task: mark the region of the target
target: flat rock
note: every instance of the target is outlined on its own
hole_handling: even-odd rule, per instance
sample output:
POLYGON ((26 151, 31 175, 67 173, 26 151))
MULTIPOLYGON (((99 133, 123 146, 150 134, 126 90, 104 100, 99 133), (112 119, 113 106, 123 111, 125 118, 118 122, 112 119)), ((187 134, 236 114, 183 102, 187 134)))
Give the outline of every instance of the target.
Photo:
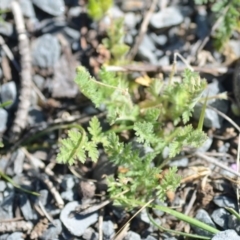
MULTIPOLYGON (((203 209, 199 209, 197 212, 196 216, 194 217, 198 220, 205 223, 206 224, 215 228, 216 228, 216 227, 208 213, 204 210, 203 209)), ((199 228, 195 226, 192 226, 192 227, 195 231, 197 234, 205 236, 211 236, 213 235, 209 232, 199 228)))
POLYGON ((141 240, 141 239, 140 235, 132 231, 129 231, 130 232, 127 232, 126 236, 122 239, 126 240, 141 240))
POLYGON ((53 67, 59 59, 61 51, 60 45, 57 38, 55 36, 48 34, 44 34, 44 35, 38 38, 34 41, 33 40, 32 49, 32 61, 33 65, 43 68, 46 68, 53 67))
POLYGON ((230 214, 228 211, 223 208, 219 208, 219 209, 214 210, 211 216, 214 222, 223 229, 227 229, 228 225, 228 218, 230 214))
POLYGON ((20 202, 20 207, 25 220, 36 220, 38 217, 36 213, 37 212, 34 212, 32 208, 29 200, 26 194, 22 194, 18 197, 20 198, 19 204, 20 202))
POLYGON ((237 212, 237 208, 238 209, 236 200, 227 196, 223 195, 217 195, 219 196, 215 196, 213 200, 214 203, 219 207, 227 207, 235 209, 237 212))
POLYGON ((6 197, 5 197, 1 203, 0 208, 0 219, 12 219, 13 217, 13 206, 14 194, 15 196, 14 192, 12 192, 6 197))
POLYGON ((60 220, 59 219, 55 219, 54 221, 53 219, 53 224, 50 223, 46 231, 44 231, 44 232, 40 238, 42 240, 49 240, 58 239, 58 237, 62 231, 62 224, 60 220))
POLYGON ((216 234, 214 236, 212 239, 213 240, 225 240, 229 239, 234 240, 240 240, 240 236, 233 230, 225 230, 227 231, 223 231, 216 234))
POLYGON ((8 109, 11 108, 14 104, 17 98, 17 90, 15 82, 11 81, 10 82, 4 83, 1 87, 1 99, 3 103, 9 101, 11 101, 11 104, 4 108, 8 109))
POLYGON ((54 78, 52 84, 52 96, 55 98, 75 98, 79 91, 77 84, 74 82, 75 74, 76 76, 75 69, 77 65, 76 62, 72 56, 68 56, 68 57, 64 54, 56 64, 54 68, 54 78))
POLYGON ((0 133, 3 133, 6 129, 7 128, 8 112, 4 109, 0 108, 0 120, 1 118, 0 125, 0 133))
POLYGON ((89 240, 89 239, 93 240, 97 240, 99 239, 99 235, 94 229, 89 227, 90 228, 87 228, 82 237, 84 240, 89 240))
POLYGON ((183 16, 179 8, 175 7, 167 7, 169 8, 164 8, 164 10, 153 14, 150 20, 150 26, 155 29, 161 29, 173 26, 178 25, 183 22, 183 16))
POLYGON ((0 9, 3 10, 10 9, 11 7, 11 2, 14 0, 1 0, 0 3, 0 9))
POLYGON ((16 239, 20 240, 24 240, 24 238, 25 238, 23 233, 21 232, 16 232, 11 234, 5 239, 8 240, 16 240, 16 239))
POLYGON ((16 33, 16 32, 13 27, 13 24, 8 22, 0 22, 0 34, 7 37, 15 38, 17 36, 16 33))
POLYGON ((103 221, 102 229, 103 233, 103 234, 104 239, 113 239, 115 234, 114 225, 115 224, 111 221, 103 221))
POLYGON ((36 0, 32 0, 33 4, 43 11, 49 14, 54 16, 58 16, 63 15, 65 9, 64 2, 63 0, 53 0, 55 1, 49 0, 41 0, 43 1, 36 0))
POLYGON ((67 204, 65 206, 62 210, 60 215, 60 219, 64 225, 72 235, 77 236, 82 236, 86 229, 97 221, 98 217, 98 213, 96 212, 86 215, 74 214, 76 215, 72 216, 71 215, 75 210, 75 208, 81 204, 81 202, 75 201, 71 202, 70 202, 67 204))
MULTIPOLYGON (((205 109, 204 122, 204 126, 207 127, 211 128, 213 127, 218 129, 222 127, 223 118, 214 111, 210 109, 205 109)), ((219 81, 215 80, 213 80, 213 82, 209 84, 202 94, 202 98, 207 96, 209 97, 214 96, 225 91, 223 87, 219 81)), ((213 99, 208 101, 208 105, 209 105, 226 114, 228 110, 228 102, 225 100, 217 99, 213 99)), ((199 120, 202 108, 203 107, 198 104, 197 104, 194 109, 193 116, 196 120, 199 120)))
POLYGON ((33 7, 32 1, 28 0, 21 0, 19 1, 20 5, 20 6, 22 10, 23 15, 26 17, 31 18, 35 18, 36 16, 35 11, 33 7))

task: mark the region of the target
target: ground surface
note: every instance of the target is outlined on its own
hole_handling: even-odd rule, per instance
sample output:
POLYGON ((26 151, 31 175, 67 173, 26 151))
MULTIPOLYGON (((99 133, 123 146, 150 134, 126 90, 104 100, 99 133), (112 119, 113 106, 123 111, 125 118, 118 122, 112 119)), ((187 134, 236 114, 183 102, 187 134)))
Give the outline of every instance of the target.
MULTIPOLYGON (((66 136, 66 128, 72 123, 87 124, 93 115, 104 119, 105 113, 95 108, 90 101, 83 96, 74 82, 76 66, 82 65, 88 68, 91 73, 96 75, 100 67, 110 56, 106 49, 101 48, 101 41, 106 35, 106 30, 109 25, 110 17, 106 15, 99 23, 93 22, 86 12, 86 2, 72 0, 39 1, 35 0, 19 1, 20 5, 1 0, 0 9, 4 10, 0 24, 0 56, 1 102, 12 101, 11 105, 0 109, 0 130, 4 145, 0 159, 1 175, 5 174, 24 189, 40 193, 40 198, 16 188, 3 177, 0 181, 0 239, 112 239, 118 231, 127 221, 133 212, 128 213, 103 199, 100 206, 94 203, 96 193, 106 193, 106 184, 101 179, 104 174, 114 174, 116 169, 102 156, 97 164, 92 164, 90 160, 85 165, 79 164, 70 168, 56 163, 59 138, 66 136), (98 208, 89 214, 69 216, 77 207, 87 202, 98 208)), ((230 106, 234 100, 232 84, 236 60, 240 58, 240 47, 239 32, 234 32, 233 36, 222 53, 214 49, 212 39, 204 43, 211 31, 214 21, 207 6, 197 6, 191 1, 160 1, 151 9, 151 2, 139 0, 131 1, 117 1, 109 12, 114 17, 123 17, 125 24, 125 43, 131 47, 132 58, 143 64, 132 71, 135 78, 148 71, 160 73, 167 77, 170 71, 174 52, 178 52, 209 82, 209 96, 228 91, 229 100, 218 100, 211 105, 225 114, 239 125, 240 119, 233 114, 230 106)), ((236 161, 238 141, 237 135, 238 131, 231 123, 211 110, 206 111, 205 130, 210 138, 197 156, 182 156, 172 161, 170 165, 178 166, 182 181, 173 198, 165 203, 181 212, 194 217, 222 231, 232 229, 240 235, 239 221, 230 214, 224 207, 231 207, 238 210, 238 202, 235 191, 237 187, 236 174, 229 172, 229 168, 234 171, 236 161), (219 162, 228 167, 227 171, 219 166, 219 162)), ((144 210, 129 223, 129 226, 118 239, 145 239, 149 240, 160 239, 182 239, 182 237, 159 231, 150 221, 144 210)), ((207 234, 159 211, 154 210, 150 213, 157 223, 164 227, 184 232, 205 235, 207 234)), ((231 232, 223 239, 239 239, 235 232, 231 232)), ((181 72, 186 66, 179 60, 177 72, 181 72)), ((238 95, 237 84, 234 90, 238 95)), ((195 112, 196 119, 200 116, 195 112)), ((129 66, 125 68, 131 70, 129 66)))

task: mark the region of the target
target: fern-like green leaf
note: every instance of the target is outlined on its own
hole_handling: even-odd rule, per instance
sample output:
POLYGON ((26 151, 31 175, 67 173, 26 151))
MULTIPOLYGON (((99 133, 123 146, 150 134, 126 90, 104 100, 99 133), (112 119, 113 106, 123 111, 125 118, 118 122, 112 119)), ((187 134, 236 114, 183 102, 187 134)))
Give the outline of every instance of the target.
POLYGON ((143 143, 148 146, 156 142, 156 137, 154 133, 154 127, 152 123, 144 121, 145 122, 136 122, 134 125, 134 129, 136 132, 137 140, 139 143, 143 143))
POLYGON ((66 139, 62 139, 60 142, 61 146, 59 154, 57 156, 57 161, 61 163, 67 163, 70 165, 71 165, 78 159, 83 162, 86 160, 86 156, 84 150, 84 145, 86 144, 87 140, 86 136, 78 131, 74 129, 68 131, 68 138, 66 139))

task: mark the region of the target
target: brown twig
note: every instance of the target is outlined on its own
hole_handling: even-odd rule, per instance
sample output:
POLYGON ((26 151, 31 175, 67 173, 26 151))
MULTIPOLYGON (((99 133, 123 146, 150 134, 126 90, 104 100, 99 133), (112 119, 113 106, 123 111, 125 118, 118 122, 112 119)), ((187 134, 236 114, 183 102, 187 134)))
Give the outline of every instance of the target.
POLYGON ((21 221, 14 221, 10 222, 4 222, 0 224, 0 233, 13 232, 22 231, 27 232, 29 233, 32 229, 33 226, 31 222, 21 221))
MULTIPOLYGON (((136 65, 116 66, 106 66, 106 70, 112 72, 130 72, 134 71, 143 72, 164 72, 168 73, 172 71, 172 67, 171 65, 167 66, 162 66, 147 64, 142 65, 138 64, 140 65, 136 65)), ((211 74, 215 76, 222 75, 220 74, 232 73, 234 70, 230 68, 224 67, 204 67, 192 66, 192 69, 195 71, 203 73, 207 73, 211 74)), ((187 68, 184 66, 177 66, 176 68, 176 72, 182 72, 187 68)))
POLYGON ((203 153, 199 152, 195 152, 195 155, 207 161, 208 162, 209 162, 221 168, 222 169, 223 169, 237 176, 238 177, 240 177, 240 173, 239 173, 228 167, 219 161, 220 160, 212 157, 210 157, 203 153))
POLYGON ((60 209, 63 208, 64 204, 64 202, 61 196, 57 190, 54 186, 53 184, 46 176, 42 175, 42 179, 41 177, 42 180, 46 185, 53 196, 55 200, 57 205, 60 209))
POLYGON ((134 58, 137 53, 139 47, 147 30, 150 20, 151 17, 155 9, 158 2, 157 0, 153 0, 149 9, 142 23, 139 34, 134 45, 130 51, 129 52, 127 58, 130 60, 134 59, 134 58))
POLYGON ((27 123, 28 110, 30 106, 31 90, 31 67, 32 69, 31 62, 31 57, 29 44, 29 40, 27 36, 24 21, 23 15, 18 1, 12 1, 11 5, 12 7, 12 13, 13 13, 17 31, 18 32, 19 48, 20 55, 21 59, 21 71, 20 75, 21 81, 21 89, 19 98, 19 102, 18 109, 16 113, 11 132, 10 140, 15 141, 19 136, 22 130, 26 127, 27 123))

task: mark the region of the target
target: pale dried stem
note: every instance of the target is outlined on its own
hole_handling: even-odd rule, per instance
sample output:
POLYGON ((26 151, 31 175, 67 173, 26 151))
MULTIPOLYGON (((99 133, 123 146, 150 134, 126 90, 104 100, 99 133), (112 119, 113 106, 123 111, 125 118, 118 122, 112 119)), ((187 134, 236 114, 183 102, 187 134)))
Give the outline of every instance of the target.
POLYGON ((31 58, 29 42, 26 32, 23 15, 19 3, 16 1, 12 1, 12 11, 14 18, 18 35, 19 45, 19 49, 21 61, 21 73, 20 71, 21 89, 19 99, 18 109, 15 115, 15 117, 11 131, 11 136, 10 134, 11 141, 17 140, 20 134, 27 124, 28 111, 30 106, 31 100, 30 102, 31 96, 31 86, 32 82, 31 75, 31 71, 32 67, 31 62, 31 58))

